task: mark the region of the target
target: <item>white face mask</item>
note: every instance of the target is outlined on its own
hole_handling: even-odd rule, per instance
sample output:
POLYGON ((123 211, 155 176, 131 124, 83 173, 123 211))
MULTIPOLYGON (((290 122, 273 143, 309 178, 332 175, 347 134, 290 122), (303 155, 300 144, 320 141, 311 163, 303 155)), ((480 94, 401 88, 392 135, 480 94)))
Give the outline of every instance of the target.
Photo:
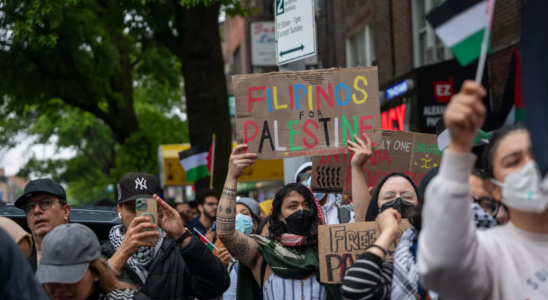
POLYGON ((502 188, 503 197, 502 202, 506 205, 520 211, 526 212, 541 213, 545 211, 548 207, 548 193, 543 192, 540 186, 541 184, 541 174, 535 161, 531 160, 520 169, 511 173, 504 178, 504 183, 491 179, 492 182, 502 188))

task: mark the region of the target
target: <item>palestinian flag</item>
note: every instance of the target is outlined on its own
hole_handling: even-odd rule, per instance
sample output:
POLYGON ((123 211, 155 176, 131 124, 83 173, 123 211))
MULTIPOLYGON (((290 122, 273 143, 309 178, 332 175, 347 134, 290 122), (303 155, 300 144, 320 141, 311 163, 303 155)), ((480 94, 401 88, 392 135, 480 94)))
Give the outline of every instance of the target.
POLYGON ((505 89, 502 98, 500 111, 498 120, 497 121, 497 128, 506 125, 510 125, 518 122, 523 123, 525 122, 524 111, 524 105, 522 83, 522 70, 521 61, 517 52, 514 48, 510 64, 509 73, 506 83, 505 89))
POLYGON ((179 153, 180 162, 182 166, 186 173, 186 177, 188 182, 193 182, 205 177, 210 176, 212 171, 213 153, 213 143, 207 143, 199 146, 195 146, 187 150, 183 151, 179 153))
POLYGON ((200 239, 206 246, 210 251, 213 251, 213 249, 217 249, 218 250, 214 245, 213 243, 212 243, 204 236, 198 231, 194 228, 194 230, 198 235, 200 239))
MULTIPOLYGON (((453 54, 461 66, 466 66, 472 62, 479 58, 485 31, 491 24, 493 9, 494 3, 488 3, 495 0, 447 0, 427 14, 426 18, 435 31, 436 35, 440 38, 445 45, 451 49, 453 54)), ((488 52, 490 48, 490 37, 487 49, 488 52)))
MULTIPOLYGON (((443 117, 438 120, 436 124, 436 128, 438 144, 438 150, 443 151, 449 144, 450 137, 448 129, 445 128, 443 120, 443 117)), ((473 146, 476 147, 483 145, 488 144, 489 134, 481 130, 478 130, 473 143, 473 146)))

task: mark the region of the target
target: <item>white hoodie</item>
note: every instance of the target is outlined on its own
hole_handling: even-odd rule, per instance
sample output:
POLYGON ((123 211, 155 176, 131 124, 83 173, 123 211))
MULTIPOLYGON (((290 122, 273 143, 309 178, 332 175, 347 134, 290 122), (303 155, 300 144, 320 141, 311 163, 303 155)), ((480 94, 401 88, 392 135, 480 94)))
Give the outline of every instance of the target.
POLYGON ((471 193, 468 179, 475 162, 475 154, 461 154, 446 150, 443 155, 439 175, 432 180, 427 189, 422 218, 423 222, 418 245, 418 271, 425 288, 438 292, 441 298, 454 300, 463 299, 523 300, 548 299, 548 234, 537 234, 521 230, 511 223, 482 231, 477 231, 470 213, 470 204, 471 193))

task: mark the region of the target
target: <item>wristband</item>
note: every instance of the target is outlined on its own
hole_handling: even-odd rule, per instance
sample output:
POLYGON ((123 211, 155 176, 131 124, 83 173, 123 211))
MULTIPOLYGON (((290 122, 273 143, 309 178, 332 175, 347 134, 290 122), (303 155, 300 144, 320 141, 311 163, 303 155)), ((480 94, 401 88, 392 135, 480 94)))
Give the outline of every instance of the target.
POLYGON ((378 245, 373 244, 369 245, 366 249, 367 250, 371 248, 377 248, 381 250, 383 252, 384 256, 388 255, 388 251, 382 247, 378 245))
POLYGON ((121 274, 120 272, 116 271, 112 265, 111 264, 110 259, 108 259, 108 264, 110 268, 113 272, 115 275, 120 276, 121 274))
POLYGON ((192 235, 190 231, 189 232, 188 228, 185 228, 185 233, 180 237, 175 240, 176 245, 177 244, 181 244, 187 237, 192 235))

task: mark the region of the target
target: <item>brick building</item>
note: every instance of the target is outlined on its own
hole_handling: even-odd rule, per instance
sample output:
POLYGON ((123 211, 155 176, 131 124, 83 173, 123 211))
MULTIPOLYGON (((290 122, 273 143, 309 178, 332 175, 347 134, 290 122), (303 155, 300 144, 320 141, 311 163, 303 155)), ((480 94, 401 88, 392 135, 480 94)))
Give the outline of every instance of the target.
MULTIPOLYGON (((381 93, 381 108, 384 128, 435 133, 435 123, 446 108, 447 93, 457 93, 464 79, 474 79, 477 63, 464 68, 455 63, 451 53, 435 35, 425 18, 426 14, 445 0, 315 0, 317 42, 317 59, 309 64, 307 68, 316 68, 377 66, 381 93), (405 128, 398 128, 393 109, 405 109, 405 128)), ((520 20, 521 10, 524 0, 497 0, 492 35, 491 51, 482 83, 489 87, 489 97, 484 101, 493 117, 497 112, 498 104, 507 78, 512 49, 519 46, 520 36, 520 20)), ((224 25, 226 30, 223 36, 238 37, 235 41, 223 40, 223 48, 227 65, 227 88, 231 93, 232 87, 230 76, 235 74, 268 72, 277 70, 277 66, 255 67, 251 59, 251 50, 252 23, 259 21, 274 21, 273 8, 275 0, 255 0, 250 3, 258 9, 252 17, 227 19, 224 25)), ((491 130, 488 119, 485 130, 491 130)))

